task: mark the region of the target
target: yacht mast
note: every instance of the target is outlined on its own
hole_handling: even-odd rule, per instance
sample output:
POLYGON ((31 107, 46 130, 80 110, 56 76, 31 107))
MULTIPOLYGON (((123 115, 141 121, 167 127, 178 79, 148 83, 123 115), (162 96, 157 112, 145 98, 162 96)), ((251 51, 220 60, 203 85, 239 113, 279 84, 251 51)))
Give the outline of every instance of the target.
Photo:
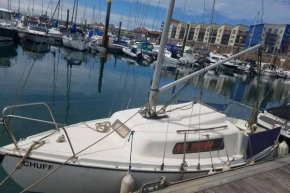
MULTIPOLYGON (((174 7, 175 1, 176 0, 169 0, 164 26, 162 35, 158 54, 157 63, 155 69, 151 87, 149 98, 149 102, 150 101, 148 109, 153 111, 153 107, 157 98, 157 92, 159 79, 161 71, 161 66, 163 62, 164 57, 164 53, 165 45, 167 42, 167 37, 170 25, 170 20, 171 22, 174 7)), ((156 112, 155 110, 154 108, 154 112, 156 112)))
POLYGON ((78 0, 76 0, 76 5, 75 9, 76 7, 75 20, 75 25, 77 22, 77 16, 78 4, 78 0))

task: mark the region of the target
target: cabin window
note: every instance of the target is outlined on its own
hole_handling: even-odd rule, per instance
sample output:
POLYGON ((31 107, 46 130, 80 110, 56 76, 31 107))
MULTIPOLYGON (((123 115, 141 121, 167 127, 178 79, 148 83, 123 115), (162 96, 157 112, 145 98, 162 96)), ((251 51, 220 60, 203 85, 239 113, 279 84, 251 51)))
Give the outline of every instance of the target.
POLYGON ((129 134, 131 130, 123 123, 119 120, 117 119, 112 125, 112 127, 115 131, 116 132, 123 138, 124 138, 129 134))
POLYGON ((185 146, 185 153, 190 153, 207 152, 212 151, 223 150, 224 149, 224 145, 223 138, 219 138, 219 139, 206 140, 202 141, 186 142, 184 146, 184 143, 185 142, 178 143, 174 146, 173 150, 173 154, 183 154, 184 152, 184 148, 185 146))
POLYGON ((0 19, 4 19, 4 17, 3 13, 0 13, 0 19))

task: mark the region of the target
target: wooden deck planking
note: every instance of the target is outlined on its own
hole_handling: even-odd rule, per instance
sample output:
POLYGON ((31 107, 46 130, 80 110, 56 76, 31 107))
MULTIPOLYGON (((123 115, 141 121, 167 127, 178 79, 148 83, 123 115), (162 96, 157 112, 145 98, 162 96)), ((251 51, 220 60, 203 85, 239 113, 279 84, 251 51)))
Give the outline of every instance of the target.
POLYGON ((259 192, 268 193, 286 193, 290 192, 290 156, 286 156, 288 157, 281 158, 247 167, 245 167, 218 174, 213 175, 185 181, 181 183, 174 184, 162 190, 156 192, 169 192, 190 193, 194 192, 207 193, 238 193, 242 192, 249 193, 255 193, 259 192))

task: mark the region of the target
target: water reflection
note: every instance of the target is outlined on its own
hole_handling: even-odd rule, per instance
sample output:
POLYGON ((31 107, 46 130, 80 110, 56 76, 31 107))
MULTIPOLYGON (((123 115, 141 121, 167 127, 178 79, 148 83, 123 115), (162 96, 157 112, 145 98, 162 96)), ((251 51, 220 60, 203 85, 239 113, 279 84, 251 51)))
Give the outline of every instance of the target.
POLYGON ((0 68, 8 68, 12 66, 13 65, 12 60, 14 58, 18 55, 16 49, 16 47, 13 42, 0 42, 0 68))
POLYGON ((67 65, 71 65, 69 66, 76 65, 81 65, 83 61, 84 62, 86 62, 87 61, 86 52, 83 52, 70 49, 65 47, 61 47, 61 50, 60 48, 62 55, 63 55, 65 60, 67 61, 67 65))
POLYGON ((28 58, 41 59, 48 53, 49 53, 50 49, 50 45, 46 43, 37 43, 24 40, 23 39, 20 43, 21 46, 22 44, 23 53, 27 54, 28 58))

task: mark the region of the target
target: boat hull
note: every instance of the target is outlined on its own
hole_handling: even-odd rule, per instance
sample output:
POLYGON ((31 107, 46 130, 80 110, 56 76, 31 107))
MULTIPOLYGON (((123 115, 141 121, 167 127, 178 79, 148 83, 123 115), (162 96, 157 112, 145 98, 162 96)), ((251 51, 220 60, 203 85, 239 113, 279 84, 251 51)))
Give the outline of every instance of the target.
POLYGON ((0 26, 0 41, 12 41, 17 39, 18 38, 18 34, 17 30, 10 27, 2 26, 0 26))
POLYGON ((39 35, 27 32, 26 32, 24 36, 24 39, 30 41, 38 43, 48 43, 49 41, 49 36, 43 35, 39 35))
MULTIPOLYGON (((104 165, 101 167, 96 167, 89 165, 81 165, 78 163, 74 164, 65 164, 58 170, 37 185, 31 188, 29 191, 36 192, 60 192, 64 193, 79 192, 84 192, 88 193, 93 192, 99 192, 114 193, 120 191, 121 182, 123 178, 127 173, 127 169, 118 168, 118 164, 114 166, 104 165)), ((38 159, 27 158, 23 163, 22 168, 17 170, 11 177, 15 182, 23 188, 27 188, 46 175, 58 168, 62 164, 55 162, 45 161, 38 159)), ((160 166, 156 166, 156 170, 132 170, 132 176, 134 180, 134 190, 138 189, 144 182, 160 179, 161 176, 165 176, 167 180, 172 182, 179 181, 181 173, 180 171, 159 171, 160 166)), ((2 165, 6 172, 10 173, 20 161, 22 157, 6 154, 7 155, 0 154, 0 160, 2 160, 2 165)), ((272 159, 276 151, 277 144, 266 149, 253 157, 254 161, 264 161, 272 159)), ((185 179, 193 178, 207 175, 211 168, 201 170, 185 171, 183 177, 185 179)), ((231 162, 232 168, 240 167, 246 165, 246 160, 241 159, 231 162)), ((217 172, 222 171, 221 167, 215 168, 217 172)))
POLYGON ((81 40, 71 40, 71 39, 64 36, 62 39, 62 41, 63 45, 69 48, 71 48, 77 50, 82 51, 86 50, 88 46, 86 42, 81 40))
MULTIPOLYGON (((88 193, 93 192, 100 192, 113 193, 120 192, 120 188, 122 179, 127 173, 127 171, 115 168, 98 168, 86 166, 64 165, 60 169, 36 186, 29 190, 33 192, 54 192, 71 193, 84 192, 88 193)), ((13 180, 23 188, 26 188, 50 172, 57 168, 60 164, 51 162, 47 162, 39 160, 30 159, 26 159, 23 164, 22 168, 18 170, 11 176, 13 180)), ((171 181, 178 181, 180 177, 180 172, 158 172, 132 171, 132 176, 134 179, 134 185, 135 189, 139 188, 143 182, 150 181, 154 179, 158 179, 162 176, 166 176, 167 179, 171 181)), ((21 158, 13 156, 6 155, 3 160, 2 165, 6 171, 8 173, 12 171, 21 158)), ((209 171, 197 171, 199 172, 185 173, 184 175, 184 179, 206 175, 209 171)))

